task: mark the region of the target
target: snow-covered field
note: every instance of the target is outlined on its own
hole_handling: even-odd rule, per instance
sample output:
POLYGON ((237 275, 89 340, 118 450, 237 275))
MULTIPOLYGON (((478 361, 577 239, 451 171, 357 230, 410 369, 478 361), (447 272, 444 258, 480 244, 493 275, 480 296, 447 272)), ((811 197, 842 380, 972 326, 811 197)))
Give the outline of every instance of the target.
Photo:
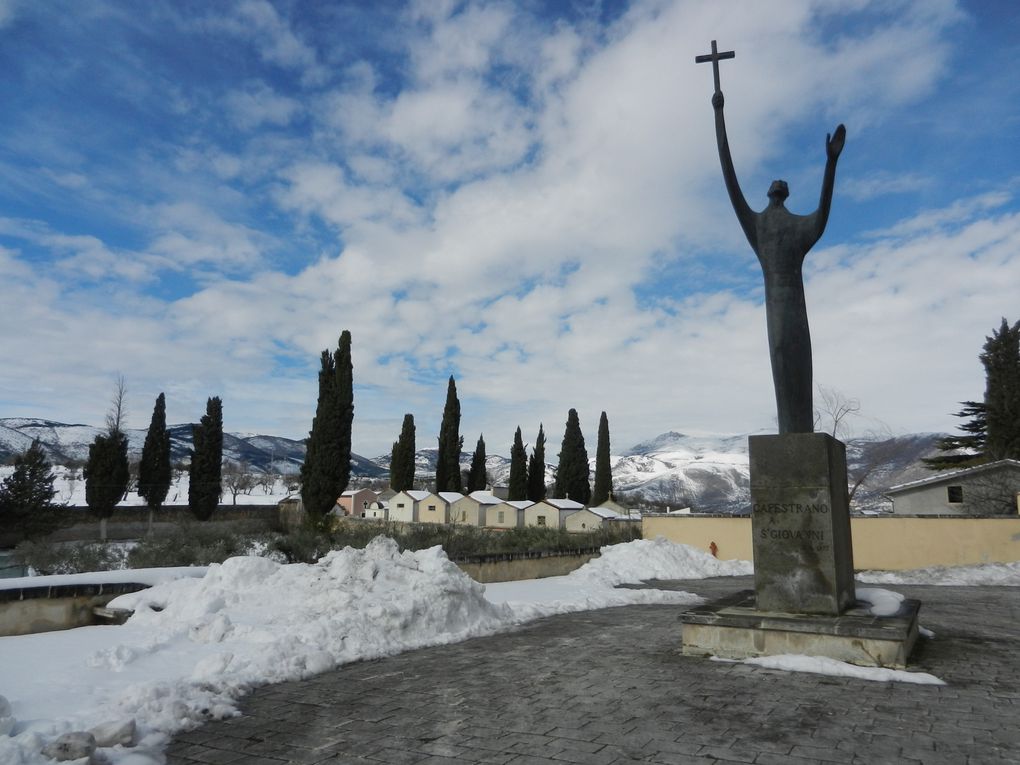
MULTIPOLYGON (((207 720, 236 714, 236 700, 254 687, 266 683, 306 677, 353 661, 505 631, 544 615, 638 603, 690 604, 701 600, 691 593, 651 589, 615 589, 618 584, 653 579, 691 579, 752 573, 749 562, 719 561, 700 550, 662 540, 642 540, 604 548, 601 556, 568 576, 483 586, 472 581, 447 559, 441 548, 401 553, 392 539, 378 538, 365 549, 334 551, 315 564, 282 564, 260 557, 237 557, 207 568, 131 574, 156 583, 149 589, 117 598, 111 605, 136 611, 125 625, 0 638, 0 691, 9 703, 9 710, 0 699, 0 761, 6 765, 30 765, 47 761, 39 751, 61 734, 73 731, 122 732, 130 736, 132 746, 108 746, 100 751, 117 765, 145 765, 162 761, 160 752, 173 732, 207 720)), ((789 659, 785 668, 859 675, 884 680, 904 678, 860 668, 789 659)), ((877 609, 897 596, 875 588, 870 594, 877 609)), ((41 578, 5 581, 5 586, 42 584, 41 578)), ((1020 567, 1012 569, 1012 584, 1020 584, 1020 567)))

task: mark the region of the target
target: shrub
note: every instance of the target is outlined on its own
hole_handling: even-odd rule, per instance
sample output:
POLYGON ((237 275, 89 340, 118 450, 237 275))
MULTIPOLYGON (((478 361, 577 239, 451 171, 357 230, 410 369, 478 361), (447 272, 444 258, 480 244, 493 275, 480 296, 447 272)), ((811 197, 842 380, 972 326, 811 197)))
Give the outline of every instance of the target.
POLYGON ((124 544, 99 542, 77 543, 54 543, 26 541, 19 544, 15 550, 15 561, 19 564, 28 567, 40 575, 69 574, 98 571, 122 569, 126 567, 128 555, 124 544))

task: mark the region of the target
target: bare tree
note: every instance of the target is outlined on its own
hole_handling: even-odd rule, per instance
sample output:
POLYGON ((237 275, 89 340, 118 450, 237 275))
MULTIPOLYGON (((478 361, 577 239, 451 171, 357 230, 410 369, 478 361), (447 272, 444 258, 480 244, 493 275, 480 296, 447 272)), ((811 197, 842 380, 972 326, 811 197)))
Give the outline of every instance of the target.
POLYGON ((256 479, 247 463, 243 462, 238 464, 232 463, 227 463, 223 471, 223 484, 232 497, 232 504, 236 506, 236 501, 239 494, 250 495, 256 484, 256 479))
POLYGON ((115 386, 110 408, 107 413, 105 423, 110 434, 122 433, 127 414, 126 401, 127 386, 125 378, 121 373, 117 373, 115 380, 115 386))
POLYGON ((821 430, 823 426, 828 433, 834 438, 846 439, 852 437, 853 431, 848 420, 853 417, 859 416, 861 405, 860 400, 846 395, 841 391, 833 387, 825 386, 818 384, 817 388, 819 396, 818 405, 815 410, 815 431, 821 430))

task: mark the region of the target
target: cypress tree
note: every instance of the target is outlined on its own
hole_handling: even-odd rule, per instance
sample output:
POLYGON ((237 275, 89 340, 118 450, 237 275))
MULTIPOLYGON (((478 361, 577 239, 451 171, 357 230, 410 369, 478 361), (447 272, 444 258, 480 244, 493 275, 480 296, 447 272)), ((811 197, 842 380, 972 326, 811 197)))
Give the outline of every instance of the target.
POLYGON ((438 441, 438 450, 436 472, 436 491, 449 491, 462 492, 463 486, 460 468, 460 455, 462 444, 462 439, 459 434, 459 428, 461 412, 454 377, 449 377, 447 396, 438 441))
POLYGON ((306 444, 306 453, 301 469, 301 494, 304 507, 313 523, 320 523, 333 508, 341 493, 341 466, 342 460, 340 440, 338 436, 342 428, 342 415, 339 405, 335 356, 323 349, 320 357, 321 365, 318 378, 319 388, 316 411, 306 444))
POLYGON ((413 487, 415 468, 415 428, 413 414, 405 414, 400 435, 397 441, 393 445, 390 466, 390 488, 397 492, 409 490, 413 487))
POLYGON ((193 426, 193 447, 189 472, 189 491, 188 502, 190 510, 197 519, 204 521, 209 520, 219 504, 222 490, 222 454, 223 446, 222 403, 220 397, 212 397, 207 400, 206 414, 202 417, 198 425, 193 426))
POLYGON ((127 440, 123 433, 115 431, 97 435, 89 448, 89 456, 83 472, 86 480, 86 503, 92 512, 101 519, 101 537, 105 539, 105 520, 112 514, 115 507, 123 498, 126 492, 130 478, 127 454, 127 440))
POLYGON ((149 509, 158 509, 165 500, 172 479, 170 437, 166 428, 165 397, 162 391, 157 398, 143 448, 139 469, 138 494, 145 499, 149 509))
POLYGON ((515 434, 514 441, 510 451, 511 461, 509 478, 508 499, 512 501, 528 499, 528 485, 527 456, 520 427, 517 427, 515 434))
POLYGON ((545 438, 542 423, 529 462, 527 473, 527 499, 534 502, 540 501, 546 497, 545 475, 546 471, 545 456, 545 438))
POLYGON ((589 479, 590 472, 587 453, 576 410, 571 408, 568 413, 568 418, 559 456, 554 494, 558 498, 567 498, 587 505, 592 494, 589 479))
POLYGON ((591 497, 591 504, 596 506, 600 505, 610 499, 612 495, 612 479, 610 459, 610 441, 608 421, 606 413, 604 410, 601 414, 598 435, 595 468, 594 487, 591 497))
POLYGON ((0 484, 0 528, 14 531, 28 538, 47 533, 54 528, 55 522, 46 511, 52 508, 56 491, 53 486, 55 476, 38 440, 33 440, 28 450, 14 458, 14 472, 0 484))
POLYGON ((339 339, 338 346, 335 356, 336 384, 337 402, 339 414, 339 461, 338 469, 339 489, 337 497, 346 490, 350 479, 350 463, 352 447, 352 428, 354 412, 353 393, 353 369, 351 351, 351 333, 347 330, 343 330, 339 339))
POLYGON ((966 421, 958 427, 964 435, 951 435, 941 439, 938 445, 941 451, 965 451, 963 454, 943 454, 923 460, 930 469, 957 468, 999 459, 1020 459, 1020 320, 1011 327, 1003 317, 1000 327, 987 338, 979 357, 986 370, 986 385, 984 401, 962 401, 962 409, 954 415, 966 421))
POLYGON ((486 462, 486 450, 483 435, 480 435, 471 461, 467 484, 467 492, 483 490, 487 487, 486 462))

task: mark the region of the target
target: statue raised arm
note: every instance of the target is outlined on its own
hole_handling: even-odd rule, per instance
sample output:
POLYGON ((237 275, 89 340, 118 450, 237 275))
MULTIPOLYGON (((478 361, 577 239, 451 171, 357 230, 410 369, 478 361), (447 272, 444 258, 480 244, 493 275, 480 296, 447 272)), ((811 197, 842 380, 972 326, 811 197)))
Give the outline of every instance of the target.
MULTIPOLYGON (((841 123, 831 136, 826 136, 826 163, 818 209, 809 215, 796 215, 786 209, 784 203, 789 195, 787 182, 774 180, 767 194, 770 203, 760 212, 753 211, 745 200, 736 177, 725 127, 723 94, 718 87, 712 98, 715 115, 717 141, 723 175, 732 205, 742 228, 763 269, 765 288, 765 303, 770 356, 776 396, 779 432, 813 432, 812 367, 810 339, 803 285, 802 264, 805 256, 822 235, 828 220, 834 187, 836 164, 845 143, 845 128, 841 123)), ((717 65, 720 57, 713 44, 713 56, 700 57, 717 65)))

